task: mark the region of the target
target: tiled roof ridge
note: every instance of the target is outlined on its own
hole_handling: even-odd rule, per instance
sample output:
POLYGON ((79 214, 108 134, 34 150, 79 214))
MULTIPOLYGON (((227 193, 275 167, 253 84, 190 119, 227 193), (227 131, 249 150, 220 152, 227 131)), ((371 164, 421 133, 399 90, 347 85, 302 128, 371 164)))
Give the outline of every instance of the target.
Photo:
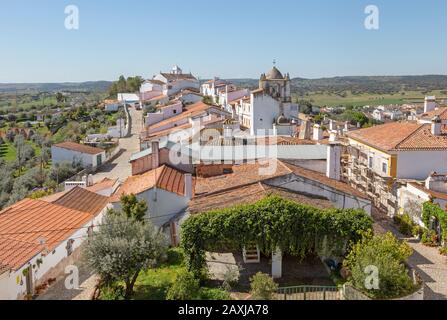
POLYGON ((429 124, 420 124, 419 128, 418 128, 415 130, 405 138, 394 146, 392 149, 393 150, 398 150, 400 145, 407 141, 417 133, 425 128, 426 127, 431 125, 429 124))
MULTIPOLYGON (((262 181, 256 181, 254 182, 253 182, 237 185, 224 189, 218 190, 213 192, 205 193, 200 194, 194 197, 194 199, 198 199, 206 197, 213 195, 216 195, 241 188, 254 185, 259 184, 262 186, 262 181)), ((263 188, 264 190, 266 189, 264 188, 263 188)))

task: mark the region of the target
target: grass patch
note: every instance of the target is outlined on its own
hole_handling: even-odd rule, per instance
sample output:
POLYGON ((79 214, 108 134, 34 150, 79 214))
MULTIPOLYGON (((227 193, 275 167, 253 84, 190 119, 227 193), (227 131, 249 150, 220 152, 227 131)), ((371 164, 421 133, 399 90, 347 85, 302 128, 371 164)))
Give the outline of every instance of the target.
POLYGON ((8 142, 1 145, 0 146, 0 158, 4 159, 6 161, 14 161, 16 158, 16 150, 13 144, 8 142))
POLYGON ((301 99, 309 100, 313 102, 313 104, 321 106, 333 106, 344 105, 363 106, 368 105, 373 106, 393 104, 419 103, 423 103, 425 95, 434 95, 438 97, 443 97, 446 95, 441 93, 441 89, 427 93, 423 93, 420 91, 404 91, 394 94, 353 94, 350 92, 345 92, 346 96, 343 97, 334 93, 327 93, 317 92, 309 93, 303 96, 297 96, 301 99))
MULTIPOLYGON (((185 271, 186 269, 183 262, 184 257, 183 252, 179 249, 169 249, 167 257, 167 261, 159 267, 154 269, 150 269, 140 273, 140 274, 135 285, 135 293, 133 299, 138 300, 165 300, 168 290, 176 280, 177 275, 185 271)), ((230 299, 229 294, 221 288, 206 285, 202 287, 199 294, 199 298, 203 300, 225 300, 230 299)))

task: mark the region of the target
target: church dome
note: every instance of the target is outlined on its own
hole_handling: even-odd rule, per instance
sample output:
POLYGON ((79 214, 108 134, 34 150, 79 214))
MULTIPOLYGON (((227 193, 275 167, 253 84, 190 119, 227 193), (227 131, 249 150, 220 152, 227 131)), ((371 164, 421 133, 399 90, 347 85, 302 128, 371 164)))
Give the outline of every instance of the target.
POLYGON ((275 67, 274 67, 267 73, 266 78, 270 80, 277 79, 284 79, 284 78, 280 71, 275 67))
POLYGON ((277 122, 279 124, 287 124, 291 123, 289 121, 289 119, 287 119, 284 115, 280 115, 282 116, 278 117, 277 122))

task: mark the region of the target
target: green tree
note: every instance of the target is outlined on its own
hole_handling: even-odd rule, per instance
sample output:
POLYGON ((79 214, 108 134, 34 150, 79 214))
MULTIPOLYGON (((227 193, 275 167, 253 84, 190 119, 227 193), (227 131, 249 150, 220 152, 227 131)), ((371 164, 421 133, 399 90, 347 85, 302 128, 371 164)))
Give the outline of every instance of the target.
POLYGON ((166 251, 167 245, 165 237, 155 229, 151 223, 144 224, 123 214, 107 214, 104 219, 98 231, 94 233, 93 238, 87 245, 84 251, 84 256, 87 264, 100 276, 103 286, 110 287, 119 282, 125 283, 125 298, 129 300, 132 296, 135 283, 141 270, 155 266, 166 251))
POLYGON ((416 289, 412 279, 408 273, 406 262, 413 252, 411 248, 406 242, 401 242, 390 233, 373 236, 371 231, 364 234, 362 240, 353 245, 344 263, 350 274, 349 279, 352 283, 354 287, 373 298, 384 299, 390 299, 403 296, 411 293, 416 289), (372 267, 377 270, 378 280, 378 287, 373 287, 369 288, 365 285, 370 282, 371 272, 367 271, 372 267))
POLYGON ((140 222, 144 222, 145 217, 148 211, 148 207, 146 201, 142 200, 138 201, 137 197, 133 194, 128 195, 122 195, 120 199, 121 207, 121 212, 113 209, 109 210, 109 213, 114 214, 120 214, 120 212, 124 213, 128 217, 140 222))

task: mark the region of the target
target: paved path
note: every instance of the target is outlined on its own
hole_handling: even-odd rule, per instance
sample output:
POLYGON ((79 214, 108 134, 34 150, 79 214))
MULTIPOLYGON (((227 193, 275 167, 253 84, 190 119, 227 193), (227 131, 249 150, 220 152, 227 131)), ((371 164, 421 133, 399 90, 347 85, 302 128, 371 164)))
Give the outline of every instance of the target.
POLYGON ((52 286, 47 289, 47 291, 37 297, 36 300, 90 300, 93 295, 98 279, 98 277, 91 272, 86 268, 79 263, 75 263, 79 269, 79 280, 80 284, 78 289, 66 289, 65 284, 65 275, 60 275, 57 280, 52 286))
POLYGON ((134 108, 130 108, 130 112, 132 120, 131 136, 129 137, 120 139, 119 145, 122 150, 120 155, 112 162, 103 166, 94 176, 94 183, 99 182, 105 178, 116 179, 123 181, 128 177, 131 176, 131 167, 129 160, 132 154, 140 151, 140 142, 139 138, 142 128, 142 111, 135 110, 134 108))
POLYGON ((411 238, 407 238, 397 231, 393 223, 392 219, 376 211, 373 211, 373 217, 375 221, 374 229, 376 233, 384 233, 390 231, 398 238, 407 241, 414 251, 413 255, 410 257, 409 262, 417 271, 425 283, 425 300, 447 300, 447 258, 439 253, 438 248, 433 248, 425 246, 415 239, 411 238))

